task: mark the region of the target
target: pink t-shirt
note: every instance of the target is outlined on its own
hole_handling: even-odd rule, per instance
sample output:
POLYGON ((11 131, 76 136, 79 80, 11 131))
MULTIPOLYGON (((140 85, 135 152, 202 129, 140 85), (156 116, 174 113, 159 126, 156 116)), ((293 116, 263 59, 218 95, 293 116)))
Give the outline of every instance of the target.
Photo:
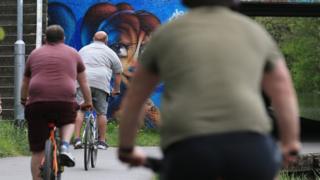
POLYGON ((83 72, 85 68, 81 58, 76 50, 62 43, 57 44, 51 45, 47 44, 35 50, 30 54, 26 64, 25 75, 26 77, 30 77, 29 92, 29 98, 27 104, 38 102, 58 101, 59 102, 75 102, 76 84, 77 74, 83 72))

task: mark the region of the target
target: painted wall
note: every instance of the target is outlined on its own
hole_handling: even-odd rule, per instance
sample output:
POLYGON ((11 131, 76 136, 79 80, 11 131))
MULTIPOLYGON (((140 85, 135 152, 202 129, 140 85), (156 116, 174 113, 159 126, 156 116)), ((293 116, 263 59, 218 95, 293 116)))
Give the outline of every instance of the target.
MULTIPOLYGON (((126 76, 123 76, 123 81, 121 87, 122 94, 118 97, 112 98, 109 101, 108 117, 116 117, 120 111, 119 108, 123 93, 126 89, 135 66, 135 61, 150 38, 151 34, 159 25, 167 22, 183 14, 187 9, 180 4, 180 0, 49 0, 48 3, 49 24, 59 24, 64 28, 66 37, 65 43, 79 50, 82 47, 90 43, 93 35, 97 30, 102 30, 108 33, 109 37, 108 45, 117 53, 120 58, 123 65, 126 76)), ((164 86, 160 84, 150 98, 145 108, 146 113, 145 124, 148 127, 155 127, 158 123, 160 119, 159 111, 161 94, 164 86)))

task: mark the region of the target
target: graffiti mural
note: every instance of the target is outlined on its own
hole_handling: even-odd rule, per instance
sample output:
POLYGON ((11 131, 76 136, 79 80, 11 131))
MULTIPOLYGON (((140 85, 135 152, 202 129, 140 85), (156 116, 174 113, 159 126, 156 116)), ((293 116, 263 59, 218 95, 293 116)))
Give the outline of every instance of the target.
MULTIPOLYGON (((109 37, 108 45, 116 52, 121 60, 124 70, 121 87, 121 94, 117 97, 111 98, 109 101, 108 118, 113 117, 117 117, 120 111, 119 106, 124 92, 125 92, 131 77, 134 72, 136 61, 151 37, 154 30, 160 25, 176 18, 184 14, 186 8, 180 4, 180 0, 76 0, 49 0, 48 4, 49 24, 59 24, 64 28, 66 37, 65 43, 79 50, 82 47, 90 43, 94 33, 101 30, 106 32, 109 37)), ((164 86, 160 84, 147 102, 145 108, 146 114, 144 124, 148 127, 152 128, 158 126, 160 119, 160 115, 159 111, 161 95, 164 86)))

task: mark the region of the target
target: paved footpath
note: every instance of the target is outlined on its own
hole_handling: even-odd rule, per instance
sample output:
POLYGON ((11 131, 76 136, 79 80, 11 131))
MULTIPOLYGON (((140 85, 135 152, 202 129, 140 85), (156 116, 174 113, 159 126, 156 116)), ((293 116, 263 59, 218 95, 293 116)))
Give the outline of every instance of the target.
MULTIPOLYGON (((83 159, 83 150, 78 150, 72 151, 76 159, 76 166, 73 168, 65 168, 65 171, 62 176, 62 179, 71 180, 153 180, 154 174, 150 170, 141 167, 137 168, 129 168, 125 165, 118 161, 116 157, 116 148, 110 148, 107 150, 98 150, 98 159, 96 168, 93 169, 91 168, 87 171, 84 170, 83 159)), ((14 158, 6 158, 0 159, 0 180, 31 180, 30 169, 30 157, 16 157, 14 158)), ((144 147, 143 149, 149 155, 157 157, 162 157, 158 147, 144 147)))
MULTIPOLYGON (((132 180, 153 180, 154 175, 151 171, 145 168, 134 168, 130 169, 126 166, 118 161, 116 157, 116 148, 110 148, 107 150, 100 150, 98 153, 98 158, 97 167, 88 171, 84 171, 83 160, 83 150, 72 151, 76 158, 76 167, 72 168, 66 168, 63 175, 63 179, 70 180, 132 180)), ((31 180, 30 169, 30 157, 16 157, 14 158, 6 158, 0 159, 0 180, 31 180)), ((302 154, 311 153, 320 153, 320 142, 305 142, 303 143, 303 147, 302 154)), ((162 157, 158 147, 144 147, 143 150, 146 151, 148 155, 158 157, 162 157)))

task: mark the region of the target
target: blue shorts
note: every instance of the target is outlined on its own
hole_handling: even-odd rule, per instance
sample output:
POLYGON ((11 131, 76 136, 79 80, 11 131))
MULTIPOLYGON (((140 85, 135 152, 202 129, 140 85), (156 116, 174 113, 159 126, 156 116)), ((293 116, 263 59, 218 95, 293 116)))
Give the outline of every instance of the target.
POLYGON ((233 180, 237 179, 252 180, 273 180, 279 171, 281 166, 282 159, 280 151, 272 137, 267 135, 262 135, 257 133, 247 132, 237 132, 233 133, 229 133, 203 136, 196 137, 181 141, 170 146, 164 150, 164 162, 162 171, 160 174, 160 180, 193 180, 197 179, 202 180, 213 180, 221 177, 225 180, 233 180))

